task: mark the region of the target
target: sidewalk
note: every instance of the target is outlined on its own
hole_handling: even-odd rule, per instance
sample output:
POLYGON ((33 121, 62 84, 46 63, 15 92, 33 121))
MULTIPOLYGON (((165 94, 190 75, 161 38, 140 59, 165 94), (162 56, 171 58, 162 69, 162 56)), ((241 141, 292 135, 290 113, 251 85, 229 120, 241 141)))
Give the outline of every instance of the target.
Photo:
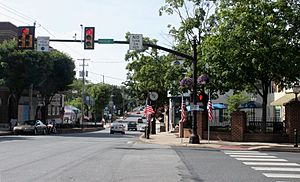
POLYGON ((189 138, 179 138, 177 133, 161 132, 162 133, 158 133, 155 135, 150 135, 150 139, 145 139, 143 134, 140 138, 140 140, 147 143, 152 143, 164 145, 175 146, 189 147, 208 148, 226 150, 249 150, 270 151, 295 152, 300 152, 300 147, 294 147, 294 145, 289 143, 287 144, 272 143, 250 142, 232 142, 224 141, 210 140, 208 143, 208 140, 200 140, 200 144, 190 144, 189 142, 189 138))

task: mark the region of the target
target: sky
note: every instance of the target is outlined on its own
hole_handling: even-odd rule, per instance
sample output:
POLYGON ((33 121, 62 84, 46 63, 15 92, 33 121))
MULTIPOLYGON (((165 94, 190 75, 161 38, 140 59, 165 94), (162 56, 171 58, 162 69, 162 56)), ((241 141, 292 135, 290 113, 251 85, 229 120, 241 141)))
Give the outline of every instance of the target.
MULTIPOLYGON (((143 34, 143 37, 147 37, 158 40, 158 45, 170 48, 173 39, 168 33, 167 24, 178 25, 178 17, 165 15, 159 16, 159 8, 166 4, 164 0, 69 0, 51 0, 46 1, 36 0, 25 1, 21 0, 0 0, 0 22, 10 22, 17 26, 32 26, 36 21, 35 37, 40 36, 48 36, 52 39, 75 39, 75 33, 77 41, 82 38, 82 27, 95 27, 95 39, 103 39, 110 38, 116 40, 124 41, 126 32, 136 34, 143 34)), ((85 68, 88 72, 88 76, 86 79, 94 83, 98 83, 102 82, 114 85, 121 85, 126 79, 127 70, 125 68, 128 63, 124 60, 125 55, 129 48, 129 45, 111 44, 95 44, 95 50, 84 50, 82 43, 59 43, 50 41, 50 46, 71 56, 75 62, 76 68, 76 77, 79 78, 79 71, 82 70, 82 58, 87 59, 85 68)))

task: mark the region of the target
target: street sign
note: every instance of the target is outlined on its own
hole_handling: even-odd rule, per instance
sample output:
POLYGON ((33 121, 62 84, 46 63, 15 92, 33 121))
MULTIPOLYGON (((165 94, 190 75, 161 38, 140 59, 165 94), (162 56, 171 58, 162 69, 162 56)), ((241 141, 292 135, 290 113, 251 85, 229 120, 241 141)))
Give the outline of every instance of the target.
POLYGON ((49 50, 49 41, 50 37, 37 37, 37 51, 46 52, 50 51, 49 50))
POLYGON ((132 50, 142 50, 143 48, 143 38, 142 34, 130 34, 129 41, 129 49, 132 50))
POLYGON ((98 39, 98 43, 101 44, 113 44, 114 43, 114 39, 98 39))
POLYGON ((193 111, 193 110, 200 111, 200 109, 199 105, 195 105, 191 104, 190 106, 190 110, 193 111))

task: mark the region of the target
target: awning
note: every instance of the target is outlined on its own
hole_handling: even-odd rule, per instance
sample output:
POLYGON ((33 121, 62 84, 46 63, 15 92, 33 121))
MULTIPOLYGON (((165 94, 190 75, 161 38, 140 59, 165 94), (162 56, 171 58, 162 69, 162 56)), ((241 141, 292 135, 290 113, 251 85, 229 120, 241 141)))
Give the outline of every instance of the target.
POLYGON ((270 103, 270 105, 275 106, 283 106, 284 104, 289 102, 295 98, 295 94, 285 94, 285 95, 274 101, 270 103))
POLYGON ((262 108, 262 104, 258 102, 254 101, 249 101, 249 102, 241 104, 237 107, 240 109, 255 108, 262 108))

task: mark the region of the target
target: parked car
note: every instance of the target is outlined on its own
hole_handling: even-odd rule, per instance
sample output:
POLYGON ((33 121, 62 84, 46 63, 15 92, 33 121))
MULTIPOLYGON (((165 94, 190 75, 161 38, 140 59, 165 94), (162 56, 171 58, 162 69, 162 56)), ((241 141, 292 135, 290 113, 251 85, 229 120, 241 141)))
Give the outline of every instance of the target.
POLYGON ((27 120, 19 124, 13 128, 13 132, 14 134, 27 133, 31 133, 36 135, 37 134, 47 134, 47 127, 42 121, 38 120, 27 120))
POLYGON ((137 131, 137 123, 134 121, 129 121, 128 124, 128 132, 129 130, 133 130, 137 131))
POLYGON ((119 133, 125 134, 125 126, 121 123, 117 122, 113 122, 115 123, 112 123, 110 130, 110 134, 119 133))
POLYGON ((138 118, 137 121, 138 124, 137 129, 138 130, 141 132, 144 132, 147 125, 147 123, 146 118, 142 117, 140 118, 138 118))

